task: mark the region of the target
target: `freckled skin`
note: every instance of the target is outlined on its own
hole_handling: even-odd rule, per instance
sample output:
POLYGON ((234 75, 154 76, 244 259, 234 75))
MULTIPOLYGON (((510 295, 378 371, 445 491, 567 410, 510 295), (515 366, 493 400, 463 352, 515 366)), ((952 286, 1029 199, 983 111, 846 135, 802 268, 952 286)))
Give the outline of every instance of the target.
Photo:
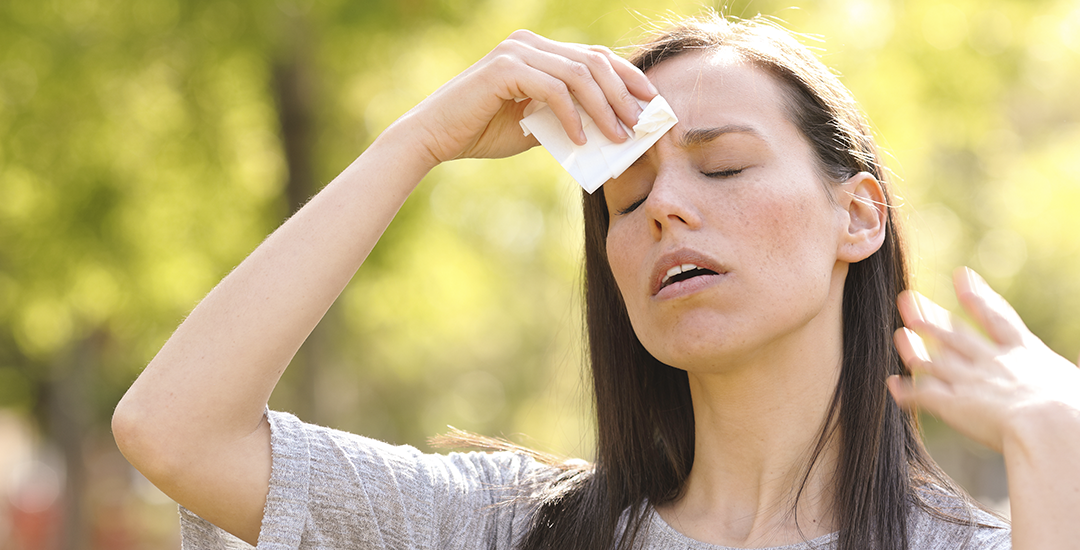
POLYGON ((818 176, 809 144, 786 116, 780 88, 768 74, 721 50, 703 54, 686 54, 664 62, 647 73, 681 121, 623 176, 604 185, 611 219, 607 244, 608 257, 637 335, 652 354, 665 363, 694 372, 718 372, 762 362, 786 362, 808 353, 833 355, 839 351, 841 297, 848 264, 838 259, 844 216, 827 194, 833 192, 818 176), (667 300, 652 295, 652 271, 661 255, 688 247, 720 263, 727 272, 703 289, 667 300), (731 132, 689 148, 681 141, 689 130, 734 126, 751 130, 731 132), (741 169, 737 175, 715 178, 704 174, 741 169), (641 197, 648 197, 630 213, 619 213, 641 197))

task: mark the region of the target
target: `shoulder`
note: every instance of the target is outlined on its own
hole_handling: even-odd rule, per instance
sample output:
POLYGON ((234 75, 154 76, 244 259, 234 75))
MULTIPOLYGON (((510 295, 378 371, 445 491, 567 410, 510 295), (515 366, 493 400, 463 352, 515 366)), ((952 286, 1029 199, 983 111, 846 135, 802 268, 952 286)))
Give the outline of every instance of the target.
POLYGON ((978 550, 1005 550, 1011 548, 1011 527, 1007 521, 967 503, 959 497, 936 490, 920 492, 923 502, 914 506, 908 524, 909 547, 915 550, 961 549, 978 550))
MULTIPOLYGON (((471 548, 486 540, 508 547, 527 520, 527 499, 518 498, 531 493, 530 489, 553 477, 557 469, 522 454, 509 452, 429 454, 410 446, 394 445, 358 435, 302 422, 291 414, 271 411, 266 413, 271 427, 272 472, 259 541, 288 541, 281 548, 308 548, 305 544, 364 548, 430 547, 440 540, 472 541, 459 547, 471 548)), ((184 548, 230 549, 222 532, 195 517, 183 516, 184 548)))
POLYGON ((373 481, 354 479, 358 472, 395 472, 391 480, 398 483, 427 485, 443 483, 459 484, 516 485, 552 476, 559 470, 522 453, 509 452, 427 453, 408 445, 396 445, 355 434, 302 422, 290 413, 268 411, 268 417, 271 427, 271 443, 275 475, 279 470, 293 479, 304 478, 311 476, 347 477, 357 481, 373 481))

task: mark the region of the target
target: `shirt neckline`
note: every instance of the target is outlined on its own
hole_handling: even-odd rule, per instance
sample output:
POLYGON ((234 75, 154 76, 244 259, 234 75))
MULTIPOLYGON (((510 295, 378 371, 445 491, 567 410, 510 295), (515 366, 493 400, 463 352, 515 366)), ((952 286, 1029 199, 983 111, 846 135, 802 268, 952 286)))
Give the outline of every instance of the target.
MULTIPOLYGON (((700 541, 686 536, 668 524, 656 511, 654 507, 648 506, 650 528, 649 539, 655 539, 659 538, 659 542, 677 543, 679 547, 689 550, 748 550, 748 549, 716 545, 700 541)), ((780 546, 757 548, 753 550, 803 550, 821 548, 828 548, 838 539, 838 532, 833 532, 806 541, 780 546)))

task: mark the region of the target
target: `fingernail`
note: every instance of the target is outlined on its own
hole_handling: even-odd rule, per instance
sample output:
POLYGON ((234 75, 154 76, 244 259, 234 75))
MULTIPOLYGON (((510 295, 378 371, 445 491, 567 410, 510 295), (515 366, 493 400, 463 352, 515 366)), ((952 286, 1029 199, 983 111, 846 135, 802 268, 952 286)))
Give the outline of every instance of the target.
POLYGON ((578 143, 579 145, 583 145, 587 143, 587 137, 585 132, 582 128, 580 131, 579 129, 578 139, 578 143))
POLYGON ((654 95, 659 95, 659 92, 657 88, 650 82, 648 82, 648 90, 654 95))
POLYGON ((621 122, 617 121, 616 124, 617 134, 624 140, 628 138, 629 136, 621 122))

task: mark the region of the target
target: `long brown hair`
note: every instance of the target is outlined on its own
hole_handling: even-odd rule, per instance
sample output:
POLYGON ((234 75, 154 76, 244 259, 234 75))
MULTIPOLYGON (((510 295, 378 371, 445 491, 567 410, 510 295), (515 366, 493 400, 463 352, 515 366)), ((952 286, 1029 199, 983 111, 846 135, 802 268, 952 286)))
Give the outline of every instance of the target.
MULTIPOLYGON (((569 469, 541 492, 538 512, 521 548, 630 549, 639 541, 647 506, 671 502, 678 497, 694 460, 694 420, 687 373, 663 364, 648 353, 635 335, 606 256, 608 213, 602 188, 592 195, 583 194, 585 226, 585 296, 588 345, 598 430, 596 462, 589 468, 569 469)), ((872 256, 849 267, 843 294, 843 359, 840 375, 818 443, 808 460, 802 484, 827 442, 837 438, 839 451, 834 491, 839 550, 885 549, 896 550, 907 548, 907 518, 913 504, 947 520, 968 522, 970 517, 957 517, 956 510, 970 510, 971 500, 937 466, 922 447, 915 414, 898 408, 885 389, 887 376, 907 373, 892 342, 893 332, 903 325, 894 298, 909 285, 903 249, 892 207, 888 207, 885 242, 872 256), (942 496, 950 501, 949 512, 942 512, 942 496)), ((820 60, 784 30, 766 19, 730 20, 714 15, 681 21, 644 43, 629 58, 643 71, 686 52, 728 48, 776 79, 786 96, 788 115, 812 145, 824 182, 841 182, 861 171, 875 175, 889 197, 888 177, 868 126, 850 92, 820 60)))

